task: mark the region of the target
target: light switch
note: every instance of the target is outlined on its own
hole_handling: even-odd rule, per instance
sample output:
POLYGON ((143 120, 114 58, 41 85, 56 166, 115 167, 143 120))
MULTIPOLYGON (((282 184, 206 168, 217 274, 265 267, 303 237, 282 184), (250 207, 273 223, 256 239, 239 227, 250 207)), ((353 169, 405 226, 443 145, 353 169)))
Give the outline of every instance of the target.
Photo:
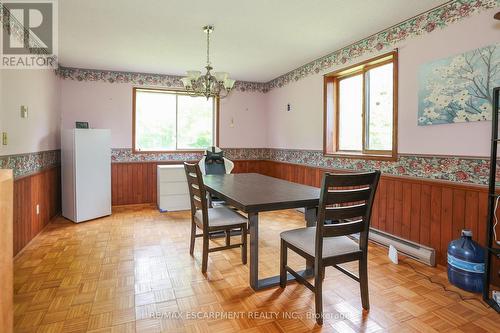
POLYGON ((8 139, 7 132, 2 132, 2 145, 7 145, 8 143, 8 139))
POLYGON ((21 118, 27 118, 28 116, 28 107, 23 105, 22 107, 21 105, 21 118))

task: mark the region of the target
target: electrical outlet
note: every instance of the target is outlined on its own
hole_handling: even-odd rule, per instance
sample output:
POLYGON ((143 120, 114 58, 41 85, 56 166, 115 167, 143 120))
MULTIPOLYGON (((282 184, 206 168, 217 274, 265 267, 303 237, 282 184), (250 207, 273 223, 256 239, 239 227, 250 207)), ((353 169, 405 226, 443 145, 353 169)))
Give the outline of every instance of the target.
POLYGON ((39 215, 40 213, 40 207, 38 203, 36 206, 36 214, 39 215))
POLYGON ((7 145, 8 143, 8 137, 7 132, 2 132, 2 145, 7 145))
POLYGON ((287 112, 290 112, 291 110, 291 105, 289 104, 287 104, 287 112))
POLYGON ((398 252, 396 248, 392 245, 389 245, 389 250, 388 255, 389 259, 395 264, 398 264, 398 252))
POLYGON ((20 112, 21 118, 28 118, 28 107, 23 105, 22 107, 21 105, 20 112))

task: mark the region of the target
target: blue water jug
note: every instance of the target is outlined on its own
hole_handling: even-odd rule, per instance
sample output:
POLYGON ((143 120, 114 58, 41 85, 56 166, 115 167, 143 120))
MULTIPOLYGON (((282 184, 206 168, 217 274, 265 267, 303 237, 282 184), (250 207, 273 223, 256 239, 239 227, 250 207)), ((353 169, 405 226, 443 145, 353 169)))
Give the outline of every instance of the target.
POLYGON ((472 231, 464 229, 461 234, 461 238, 456 240, 451 241, 448 247, 447 259, 448 265, 448 280, 454 285, 462 289, 472 292, 481 292, 483 288, 484 262, 484 249, 476 242, 472 240, 472 231))

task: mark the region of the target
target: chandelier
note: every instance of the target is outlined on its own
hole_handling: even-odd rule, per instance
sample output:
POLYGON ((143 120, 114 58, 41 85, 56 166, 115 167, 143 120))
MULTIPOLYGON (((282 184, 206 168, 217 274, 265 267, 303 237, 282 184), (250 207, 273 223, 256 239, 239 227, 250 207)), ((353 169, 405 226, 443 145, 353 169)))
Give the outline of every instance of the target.
POLYGON ((203 27, 203 31, 207 34, 207 57, 206 72, 203 76, 200 71, 192 70, 187 71, 187 77, 182 78, 181 80, 186 91, 197 96, 205 96, 207 99, 211 97, 222 98, 226 97, 230 92, 234 86, 235 80, 229 78, 227 72, 215 72, 214 74, 210 73, 213 69, 210 62, 210 34, 215 30, 213 26, 208 25, 203 27))

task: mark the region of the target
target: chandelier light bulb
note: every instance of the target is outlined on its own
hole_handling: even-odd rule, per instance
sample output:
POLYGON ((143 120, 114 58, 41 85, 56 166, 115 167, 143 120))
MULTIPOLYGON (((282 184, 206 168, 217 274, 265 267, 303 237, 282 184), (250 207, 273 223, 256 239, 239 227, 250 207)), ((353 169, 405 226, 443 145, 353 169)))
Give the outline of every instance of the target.
POLYGON ((229 78, 229 74, 226 72, 216 72, 212 73, 213 68, 210 61, 210 36, 214 30, 213 26, 208 25, 203 27, 203 31, 207 34, 207 50, 206 67, 205 65, 206 72, 202 75, 201 71, 192 70, 186 71, 187 76, 181 79, 182 84, 187 92, 194 96, 205 96, 207 99, 211 97, 218 98, 223 98, 227 96, 234 86, 235 80, 229 78))

